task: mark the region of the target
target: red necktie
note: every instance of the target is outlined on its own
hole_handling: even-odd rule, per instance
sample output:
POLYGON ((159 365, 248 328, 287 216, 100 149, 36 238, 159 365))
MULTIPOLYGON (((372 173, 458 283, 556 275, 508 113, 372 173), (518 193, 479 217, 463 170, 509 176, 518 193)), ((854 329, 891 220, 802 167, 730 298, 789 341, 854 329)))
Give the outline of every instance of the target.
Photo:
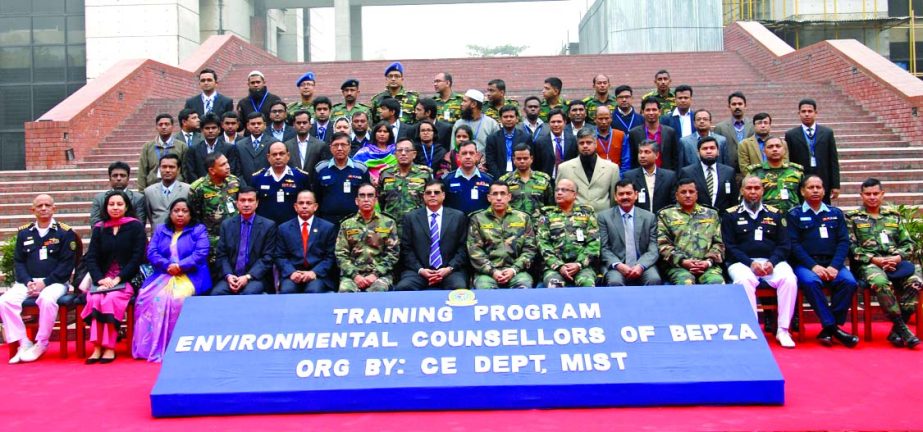
POLYGON ((303 256, 305 260, 307 260, 306 256, 307 254, 309 235, 308 222, 303 222, 302 225, 301 232, 303 243, 303 256))

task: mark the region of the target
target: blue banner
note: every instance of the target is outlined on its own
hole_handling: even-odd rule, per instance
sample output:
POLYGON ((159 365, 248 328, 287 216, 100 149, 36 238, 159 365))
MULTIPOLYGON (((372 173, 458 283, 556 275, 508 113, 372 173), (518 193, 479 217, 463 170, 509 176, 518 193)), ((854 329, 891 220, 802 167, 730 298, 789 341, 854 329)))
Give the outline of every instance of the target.
POLYGON ((366 411, 447 410, 725 404, 783 404, 785 383, 758 325, 742 287, 734 285, 513 290, 400 292, 355 294, 192 297, 185 302, 151 398, 154 417, 272 413, 366 411))

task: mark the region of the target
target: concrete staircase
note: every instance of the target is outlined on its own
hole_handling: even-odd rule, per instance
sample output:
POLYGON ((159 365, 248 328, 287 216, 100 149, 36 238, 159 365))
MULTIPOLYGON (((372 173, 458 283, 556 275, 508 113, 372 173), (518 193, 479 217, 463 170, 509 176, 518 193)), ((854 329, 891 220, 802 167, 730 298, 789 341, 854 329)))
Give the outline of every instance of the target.
MULTIPOLYGON (((437 72, 448 71, 455 75, 455 88, 459 93, 470 87, 483 89, 491 78, 502 77, 507 81, 508 94, 521 101, 526 95, 538 95, 544 77, 556 75, 564 80, 566 98, 581 98, 590 94, 592 76, 598 72, 610 74, 614 86, 625 82, 635 88, 635 105, 640 104, 640 96, 650 90, 655 70, 670 69, 674 85, 686 83, 694 87, 694 108, 708 108, 716 123, 729 117, 725 99, 732 91, 741 91, 748 97, 748 116, 764 110, 772 115, 774 133, 779 134, 799 124, 796 102, 805 97, 815 98, 819 105, 818 122, 834 129, 840 153, 842 193, 836 205, 847 208, 859 205, 858 186, 867 177, 874 176, 885 182, 889 201, 898 204, 916 204, 923 195, 923 152, 923 143, 905 141, 831 84, 768 81, 735 52, 700 53, 477 59, 414 60, 405 62, 406 87, 428 96, 432 95, 431 79, 437 72)), ((112 161, 123 160, 136 169, 141 145, 154 137, 154 117, 163 111, 176 115, 184 102, 178 99, 148 99, 112 133, 99 142, 99 147, 77 161, 72 169, 45 171, 0 171, 0 239, 4 239, 19 226, 33 220, 29 210, 32 198, 39 193, 50 193, 57 202, 57 219, 73 226, 84 236, 89 233, 88 220, 91 198, 108 187, 106 168, 112 161)), ((339 84, 347 77, 356 77, 361 80, 362 99, 367 100, 384 87, 383 69, 388 62, 313 63, 310 67, 319 77, 318 92, 339 102, 339 84)), ((245 93, 246 73, 259 68, 267 77, 270 90, 290 102, 298 98, 294 82, 308 67, 301 64, 239 65, 221 80, 221 92, 239 100, 245 93)))

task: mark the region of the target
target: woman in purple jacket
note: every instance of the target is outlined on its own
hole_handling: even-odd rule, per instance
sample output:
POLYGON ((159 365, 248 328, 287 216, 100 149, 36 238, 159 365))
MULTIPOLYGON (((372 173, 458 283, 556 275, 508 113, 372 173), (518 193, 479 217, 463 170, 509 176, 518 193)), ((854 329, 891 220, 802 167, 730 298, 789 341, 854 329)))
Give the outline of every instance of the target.
POLYGON ((147 251, 148 260, 154 269, 154 273, 144 281, 136 302, 135 316, 136 322, 136 332, 133 339, 132 354, 135 358, 143 358, 153 362, 161 361, 185 299, 190 296, 207 292, 212 287, 207 262, 209 243, 206 229, 193 214, 186 198, 179 198, 171 203, 166 223, 155 229, 147 251))

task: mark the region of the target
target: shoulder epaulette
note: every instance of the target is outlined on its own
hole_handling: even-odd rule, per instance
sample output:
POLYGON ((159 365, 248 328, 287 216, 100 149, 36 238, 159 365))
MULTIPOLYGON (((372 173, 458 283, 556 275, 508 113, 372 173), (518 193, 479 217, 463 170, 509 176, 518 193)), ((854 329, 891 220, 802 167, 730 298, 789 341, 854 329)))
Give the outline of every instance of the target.
POLYGON ((420 164, 416 164, 416 166, 420 169, 425 172, 432 173, 432 168, 426 165, 420 164))
POLYGON ((359 169, 363 172, 367 172, 368 171, 368 167, 366 164, 353 161, 354 168, 355 167, 359 169))
POLYGON ((753 171, 757 169, 762 168, 762 164, 752 164, 747 167, 747 171, 752 173, 753 171))
POLYGON ((776 207, 771 205, 764 204, 764 207, 769 211, 773 213, 781 214, 780 210, 776 207))
POLYGON ((798 168, 799 170, 804 171, 804 167, 800 164, 793 162, 788 162, 788 164, 792 167, 798 168))
POLYGON ((34 223, 28 223, 18 227, 18 229, 16 230, 21 231, 26 230, 31 228, 33 224, 34 223))
POLYGON ((883 205, 880 210, 881 215, 882 214, 887 214, 900 216, 900 214, 894 207, 890 206, 891 205, 885 206, 883 205))
POLYGON ((302 174, 308 176, 311 174, 305 171, 300 168, 296 167, 294 167, 294 170, 301 173, 302 174))
POLYGON ((315 170, 315 172, 319 172, 321 170, 329 164, 329 160, 324 160, 317 163, 314 168, 315 170))
POLYGON ((261 175, 267 170, 270 168, 261 168, 253 173, 252 176, 256 176, 261 175))
POLYGON ((540 212, 542 213, 546 213, 548 212, 557 210, 559 208, 556 206, 549 205, 547 206, 543 206, 540 208, 540 212))
POLYGON ((582 204, 584 205, 578 205, 577 208, 586 213, 592 214, 596 214, 595 208, 589 205, 582 204))
POLYGON ((476 216, 477 215, 487 212, 489 209, 490 208, 486 209, 482 209, 471 212, 468 216, 470 218, 472 218, 476 216))
MULTIPOLYGON (((731 213, 738 212, 740 208, 740 206, 739 204, 728 208, 727 208, 726 212, 731 213)), ((705 206, 704 204, 703 206, 705 206)))
POLYGON ((854 217, 862 214, 864 212, 860 209, 853 209, 846 212, 845 212, 844 216, 848 218, 854 217))
POLYGON ((64 231, 68 231, 72 230, 72 228, 71 226, 67 224, 62 222, 58 222, 59 227, 64 231))

